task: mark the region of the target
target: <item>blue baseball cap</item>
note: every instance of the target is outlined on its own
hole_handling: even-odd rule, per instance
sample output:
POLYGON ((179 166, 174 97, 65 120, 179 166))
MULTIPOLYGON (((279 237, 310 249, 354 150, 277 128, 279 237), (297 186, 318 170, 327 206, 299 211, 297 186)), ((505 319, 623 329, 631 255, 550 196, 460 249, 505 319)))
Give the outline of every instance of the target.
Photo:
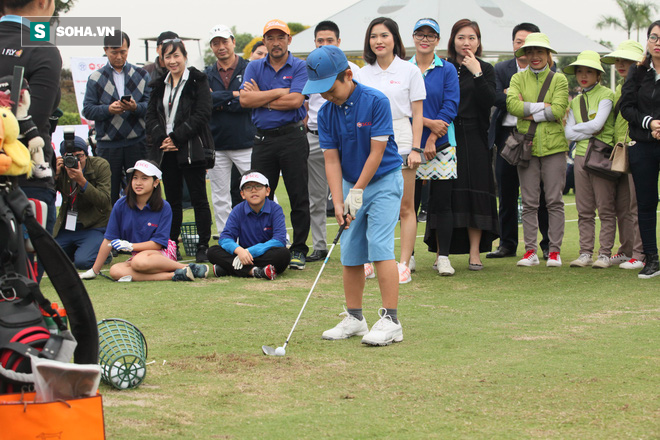
POLYGON ((309 54, 306 61, 307 67, 308 81, 303 89, 302 94, 324 93, 330 89, 334 83, 338 74, 349 68, 348 61, 344 53, 337 46, 327 45, 318 48, 309 54))
POLYGON ((417 31, 420 28, 426 26, 430 27, 433 31, 440 35, 440 31, 439 24, 434 20, 428 18, 424 18, 417 21, 414 27, 413 32, 417 31))

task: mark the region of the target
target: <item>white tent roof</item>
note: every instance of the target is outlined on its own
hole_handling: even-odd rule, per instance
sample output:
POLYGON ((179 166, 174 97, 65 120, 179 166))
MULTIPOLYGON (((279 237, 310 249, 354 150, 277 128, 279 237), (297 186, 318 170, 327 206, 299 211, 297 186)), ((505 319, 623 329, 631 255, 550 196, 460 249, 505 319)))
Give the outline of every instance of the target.
MULTIPOLYGON (((542 32, 548 34, 552 47, 562 55, 576 55, 584 50, 593 50, 600 53, 609 53, 609 49, 587 38, 578 32, 536 10, 519 0, 363 0, 328 18, 340 26, 341 47, 348 56, 361 56, 367 27, 371 20, 380 16, 390 17, 398 23, 408 56, 414 52, 412 29, 418 19, 428 17, 436 19, 440 25, 441 41, 438 47, 440 51, 445 52, 452 25, 461 18, 469 18, 479 24, 482 36, 483 52, 482 56, 505 54, 512 54, 512 42, 511 33, 514 26, 522 22, 530 22, 538 25, 542 32)), ((293 41, 289 48, 295 55, 305 55, 314 50, 314 25, 308 29, 294 36, 293 41)))

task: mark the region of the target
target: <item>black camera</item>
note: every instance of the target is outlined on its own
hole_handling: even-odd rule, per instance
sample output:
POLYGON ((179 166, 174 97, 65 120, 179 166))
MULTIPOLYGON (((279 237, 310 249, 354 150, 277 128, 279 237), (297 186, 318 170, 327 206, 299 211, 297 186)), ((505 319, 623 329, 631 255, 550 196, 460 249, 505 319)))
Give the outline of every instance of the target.
POLYGON ((79 161, 77 157, 73 154, 75 151, 75 132, 71 131, 65 130, 64 135, 65 153, 63 157, 63 162, 65 167, 70 168, 78 168, 79 161))

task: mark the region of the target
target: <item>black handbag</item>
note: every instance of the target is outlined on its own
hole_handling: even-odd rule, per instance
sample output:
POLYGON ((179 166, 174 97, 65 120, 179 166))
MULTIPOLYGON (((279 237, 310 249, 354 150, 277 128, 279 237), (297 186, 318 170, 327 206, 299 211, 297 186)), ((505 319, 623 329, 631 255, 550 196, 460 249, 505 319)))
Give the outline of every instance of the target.
MULTIPOLYGON (((584 166, 585 170, 591 174, 609 180, 618 180, 623 173, 612 170, 612 161, 610 160, 614 147, 594 137, 590 137, 585 155, 584 166)), ((584 95, 580 96, 580 110, 583 123, 588 121, 588 115, 584 95)))
MULTIPOLYGON (((528 166, 532 156, 532 152, 533 140, 538 123, 532 120, 526 134, 521 133, 515 128, 506 140, 500 154, 511 166, 520 166, 524 168, 528 166)), ((543 84, 538 97, 537 102, 543 102, 549 88, 554 72, 550 70, 543 84)))
POLYGON ((187 147, 187 160, 183 163, 180 162, 180 166, 202 166, 206 169, 214 168, 216 155, 214 141, 209 126, 206 124, 199 134, 195 135, 188 140, 187 147))

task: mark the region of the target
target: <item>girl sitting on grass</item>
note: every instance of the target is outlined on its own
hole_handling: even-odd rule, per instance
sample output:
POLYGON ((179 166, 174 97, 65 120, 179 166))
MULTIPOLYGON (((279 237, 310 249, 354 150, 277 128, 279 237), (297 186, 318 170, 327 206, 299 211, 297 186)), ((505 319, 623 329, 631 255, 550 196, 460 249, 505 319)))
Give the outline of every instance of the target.
POLYGON ((196 278, 205 278, 208 272, 208 266, 201 264, 193 264, 185 265, 176 261, 176 243, 169 239, 172 216, 172 211, 168 202, 163 200, 160 187, 161 171, 152 161, 141 160, 128 170, 130 183, 127 187, 126 196, 117 201, 112 210, 103 240, 93 267, 81 275, 81 279, 93 279, 98 275, 112 248, 121 251, 132 252, 133 256, 125 262, 117 263, 110 268, 110 276, 115 280, 123 279, 127 281, 154 281, 159 280, 192 281, 196 278))

